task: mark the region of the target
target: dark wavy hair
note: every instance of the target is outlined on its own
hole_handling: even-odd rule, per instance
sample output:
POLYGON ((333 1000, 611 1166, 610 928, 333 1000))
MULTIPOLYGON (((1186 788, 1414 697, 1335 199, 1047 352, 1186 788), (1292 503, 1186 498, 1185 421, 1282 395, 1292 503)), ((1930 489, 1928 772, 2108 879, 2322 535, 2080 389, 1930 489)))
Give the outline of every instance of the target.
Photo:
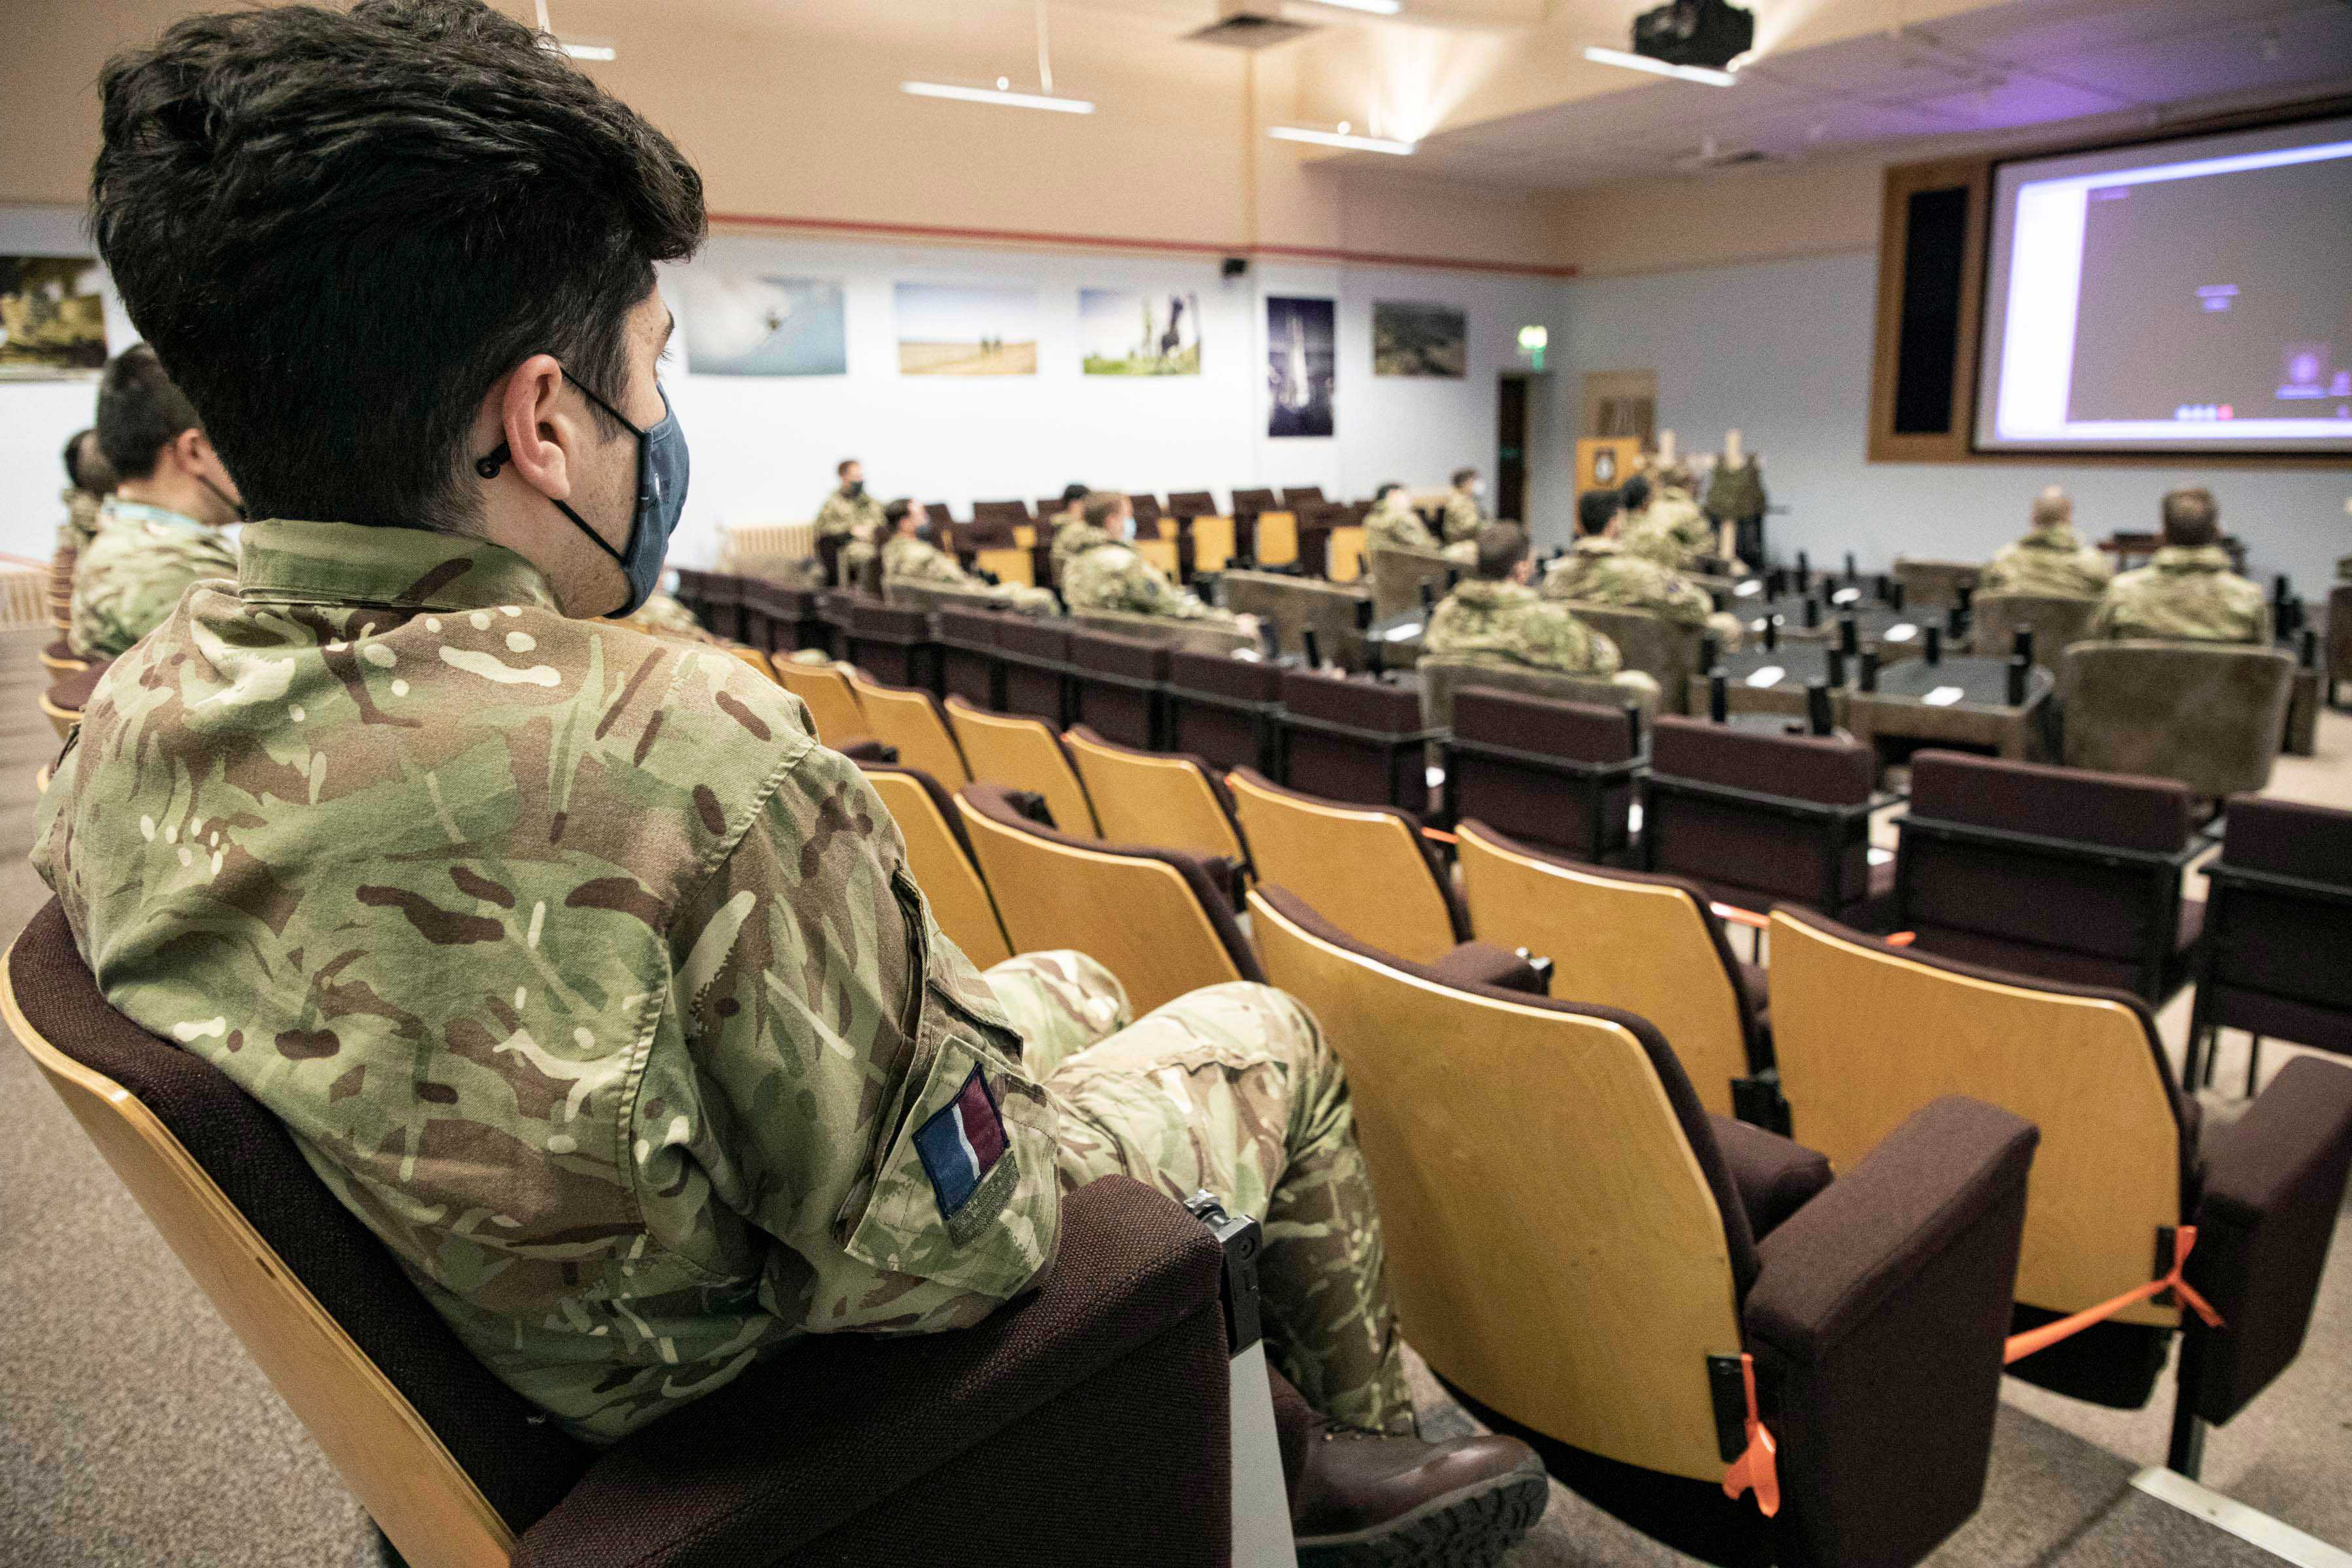
POLYGON ((95 428, 99 451, 119 479, 142 480, 152 476, 162 449, 189 429, 203 426, 197 410, 165 372, 153 348, 140 342, 109 362, 101 373, 96 406, 95 428))
POLYGON ((613 397, 624 374, 626 313, 654 287, 654 262, 691 256, 707 229, 700 177, 668 139, 520 26, 477 0, 363 0, 347 14, 302 5, 187 17, 151 47, 114 58, 101 74, 102 145, 92 176, 92 231, 131 318, 185 393, 255 514, 464 530, 472 523, 465 447, 478 405, 495 381, 533 353, 554 353, 576 378, 613 397))

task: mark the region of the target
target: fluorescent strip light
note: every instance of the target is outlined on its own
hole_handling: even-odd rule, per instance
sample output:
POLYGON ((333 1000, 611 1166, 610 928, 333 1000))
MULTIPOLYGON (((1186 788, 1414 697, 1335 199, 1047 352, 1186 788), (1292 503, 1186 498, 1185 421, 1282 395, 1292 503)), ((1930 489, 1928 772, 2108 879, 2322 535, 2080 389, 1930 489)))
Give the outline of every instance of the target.
POLYGON ((1316 0, 1317 4, 1385 16, 1396 15, 1402 8, 1401 0, 1316 0))
POLYGON ((1008 90, 908 80, 901 83, 904 92, 919 96, 1050 110, 1076 114, 1091 114, 1097 106, 1090 100, 1008 90))
POLYGON ((1735 84, 1738 78, 1730 71, 1680 65, 1633 52, 1598 47, 1587 47, 1583 51, 1584 58, 1594 62, 1628 68, 1671 78, 1710 85, 1727 87, 1735 84))
POLYGON ((1268 134, 1276 139, 1397 155, 1410 155, 1417 150, 1414 142, 1288 126, 1275 126, 1268 129, 1268 134))
POLYGON ((614 45, 563 41, 559 41, 559 48, 562 54, 573 59, 603 62, 616 60, 616 48, 614 45))

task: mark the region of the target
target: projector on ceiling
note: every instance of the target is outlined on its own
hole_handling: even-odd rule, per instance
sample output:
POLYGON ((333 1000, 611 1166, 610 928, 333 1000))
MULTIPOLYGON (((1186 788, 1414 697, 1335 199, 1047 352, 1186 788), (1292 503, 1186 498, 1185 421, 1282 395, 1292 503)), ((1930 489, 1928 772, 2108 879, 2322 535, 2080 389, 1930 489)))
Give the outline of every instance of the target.
POLYGON ((1675 65, 1721 70, 1753 47, 1755 28, 1753 12, 1723 0, 1673 0, 1637 16, 1633 21, 1632 47, 1635 53, 1675 65))

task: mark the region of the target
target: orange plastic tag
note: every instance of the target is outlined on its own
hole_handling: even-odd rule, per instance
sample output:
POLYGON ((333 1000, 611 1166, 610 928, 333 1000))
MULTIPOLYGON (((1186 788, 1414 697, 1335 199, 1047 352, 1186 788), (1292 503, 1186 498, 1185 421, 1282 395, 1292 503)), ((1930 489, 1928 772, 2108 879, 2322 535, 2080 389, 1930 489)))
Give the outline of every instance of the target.
POLYGON ((1759 1511, 1767 1518, 1777 1516, 1780 1502, 1777 1473, 1777 1444, 1759 1415, 1752 1357, 1744 1352, 1740 1358, 1746 1405, 1744 1426, 1748 1442, 1745 1451, 1727 1468, 1722 1487, 1727 1497, 1737 1500, 1752 1488, 1759 1511))
POLYGON ((2107 1301, 2034 1330, 2011 1336, 2005 1343, 2003 1365, 2011 1364, 2111 1317, 2129 1307, 2170 1290, 2179 1303, 2195 1311, 2211 1328, 2220 1329, 2224 1320, 2182 1277, 2182 1270, 2196 1243, 2197 1227, 2184 1225, 2175 1231, 2174 1259, 2170 1269, 2162 1277, 2107 1301))

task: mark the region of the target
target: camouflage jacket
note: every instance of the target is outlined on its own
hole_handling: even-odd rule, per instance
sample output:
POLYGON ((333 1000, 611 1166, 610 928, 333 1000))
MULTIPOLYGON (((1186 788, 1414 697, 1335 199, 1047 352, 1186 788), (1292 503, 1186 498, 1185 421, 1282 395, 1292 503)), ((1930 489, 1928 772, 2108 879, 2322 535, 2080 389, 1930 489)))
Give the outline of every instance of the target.
POLYGON ((1621 654, 1610 637, 1589 627, 1564 605, 1542 599, 1533 588, 1514 583, 1474 578, 1464 581, 1434 609, 1423 635, 1423 652, 1434 656, 1483 656, 1534 668, 1579 674, 1612 675, 1620 668, 1621 654))
POLYGON ((219 531, 183 514, 112 496, 101 506, 98 533, 76 563, 68 638, 73 652, 87 658, 115 658, 171 615, 190 584, 207 579, 234 579, 237 573, 237 551, 219 531))
POLYGON ((870 543, 877 538, 884 524, 884 505, 868 492, 853 498, 838 489, 827 495, 815 516, 815 527, 819 536, 847 535, 870 543))
POLYGON ((2063 524, 2036 530, 2001 548, 1985 569, 1979 591, 2095 598, 2105 589, 2114 574, 2113 563, 2100 551, 2082 546, 2071 525, 2063 524))
POLYGON ((1763 516, 1769 504, 1758 461, 1751 457, 1738 467, 1719 462, 1713 470, 1705 503, 1705 513, 1719 521, 1746 520, 1763 516))
POLYGON ((977 587, 983 585, 959 564, 955 558, 925 539, 894 535, 884 543, 880 552, 884 575, 953 585, 977 587))
POLYGON ((685 605, 667 592, 655 591, 638 609, 614 623, 653 636, 660 636, 724 647, 723 641, 709 632, 685 605))
POLYGON ((67 510, 67 515, 60 523, 56 546, 60 552, 69 549, 77 552, 89 547, 93 541, 99 526, 102 506, 101 499, 78 488, 68 488, 62 490, 60 498, 67 510))
POLYGON ((1160 571, 1128 546, 1104 537, 1103 542, 1073 553, 1059 569, 1058 581, 1065 604, 1073 614, 1090 611, 1119 612, 1190 619, 1230 619, 1226 612, 1205 605, 1195 595, 1171 585, 1160 571))
POLYGON ((1365 517, 1365 549, 1402 549, 1438 554, 1442 544, 1408 504, 1395 503, 1378 506, 1365 517))
POLYGON ((2171 546, 2158 549, 2147 566, 2117 575, 2105 590, 2093 618, 2090 636, 2110 638, 2149 638, 2268 644, 2271 640, 2271 615, 2261 586, 2231 572, 2229 552, 2217 544, 2193 548, 2171 546))
POLYGON ((1623 549, 1617 540, 1598 536, 1579 537, 1570 554, 1549 568, 1541 584, 1542 597, 1652 611, 1675 623, 1696 626, 1705 623, 1713 607, 1710 596, 1676 573, 1623 549))
POLYGON ((1686 566, 1696 558, 1712 553, 1717 545, 1716 528, 1687 492, 1677 489, 1660 489, 1642 511, 1627 516, 1620 534, 1628 552, 1676 570, 1686 566))
POLYGON ((974 1323, 1046 1269, 1058 1243, 1055 1118, 984 981, 933 922, 889 816, 855 764, 814 743, 803 705, 730 656, 560 614, 539 570, 497 545, 421 531, 273 521, 248 530, 241 584, 202 586, 100 682, 41 803, 35 853, 110 1004, 215 1065, 285 1121, 314 1171, 391 1250, 467 1345, 503 1380, 589 1440, 610 1440, 730 1381, 761 1355, 807 1331, 929 1332, 974 1323))
POLYGON ((1056 584, 1062 583, 1069 564, 1077 555, 1102 546, 1118 543, 1107 531, 1087 523, 1078 517, 1062 524, 1055 531, 1050 546, 1050 566, 1056 584))
POLYGON ((1458 489, 1449 491, 1444 504, 1442 531, 1444 542, 1454 543, 1475 541, 1486 521, 1476 499, 1458 489))

